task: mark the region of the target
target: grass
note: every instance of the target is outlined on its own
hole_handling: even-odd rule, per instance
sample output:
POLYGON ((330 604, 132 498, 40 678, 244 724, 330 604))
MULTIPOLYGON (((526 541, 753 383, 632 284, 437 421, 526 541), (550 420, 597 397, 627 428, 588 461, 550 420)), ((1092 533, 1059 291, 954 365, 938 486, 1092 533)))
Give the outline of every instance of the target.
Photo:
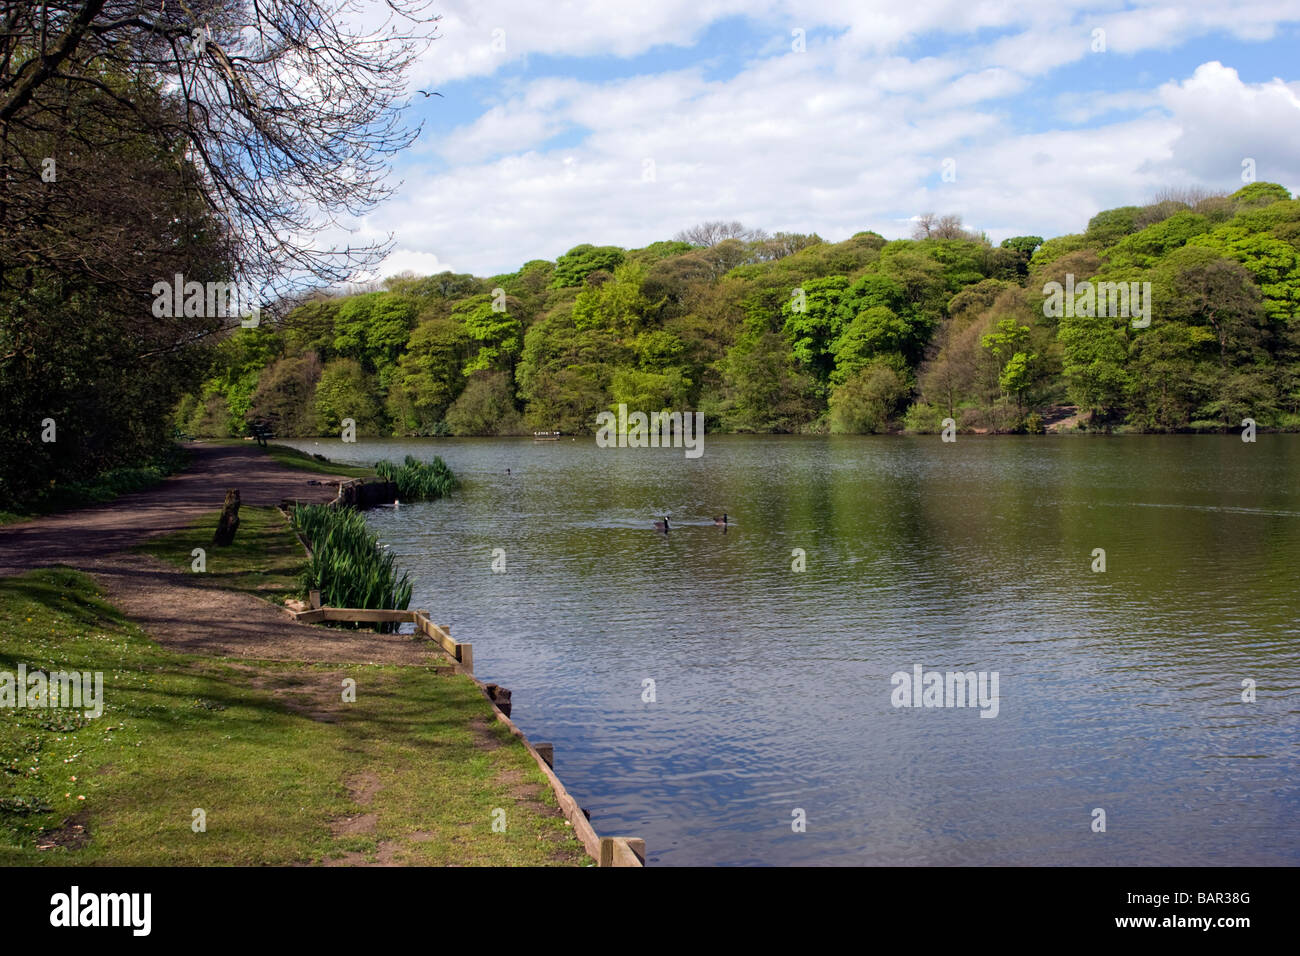
POLYGON ((220 511, 213 511, 182 531, 149 540, 135 549, 171 564, 192 569, 192 549, 201 548, 205 550, 207 578, 225 588, 252 593, 279 603, 302 592, 300 579, 307 562, 301 545, 281 513, 276 508, 242 505, 239 512, 240 524, 231 546, 219 547, 213 544, 212 537, 220 516, 220 511))
POLYGON ((288 446, 268 443, 267 453, 277 463, 286 467, 349 478, 373 478, 377 475, 373 468, 349 465, 332 462, 322 456, 316 456, 288 446))
MULTIPOLYGON (((323 456, 310 454, 288 446, 269 443, 264 450, 267 455, 280 465, 298 470, 343 477, 372 479, 376 476, 373 468, 345 464, 333 462, 323 456)), ((201 442, 208 444, 243 447, 259 447, 255 443, 235 438, 203 438, 201 442)))
POLYGON ((105 712, 96 720, 68 710, 12 709, 0 720, 0 865, 274 865, 366 860, 431 865, 581 865, 588 862, 564 820, 547 811, 555 799, 526 750, 493 719, 490 705, 469 678, 429 668, 290 664, 210 659, 174 653, 160 647, 99 597, 92 578, 60 567, 0 580, 0 671, 15 672, 19 662, 49 670, 103 671, 105 712), (342 702, 343 679, 356 680, 356 703, 342 702), (506 832, 492 832, 493 810, 506 810, 506 832), (196 807, 206 812, 206 833, 191 829, 196 807))

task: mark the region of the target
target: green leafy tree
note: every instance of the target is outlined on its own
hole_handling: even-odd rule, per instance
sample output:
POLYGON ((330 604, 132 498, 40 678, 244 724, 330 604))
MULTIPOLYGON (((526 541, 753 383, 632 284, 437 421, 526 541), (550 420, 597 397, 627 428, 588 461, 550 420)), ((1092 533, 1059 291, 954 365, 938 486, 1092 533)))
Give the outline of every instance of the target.
POLYGON ((868 434, 884 432, 890 420, 910 391, 906 381, 891 364, 877 361, 857 370, 831 393, 829 403, 831 432, 835 434, 868 434))
POLYGON ((420 323, 411 334, 407 349, 398 362, 398 369, 388 396, 388 411, 401 432, 411 434, 432 434, 450 406, 465 388, 466 380, 462 370, 468 359, 473 341, 462 322, 450 318, 433 318, 420 323))
POLYGON ((335 336, 333 347, 335 354, 358 360, 367 371, 377 373, 381 385, 386 386, 398 357, 405 346, 416 318, 417 308, 412 300, 392 292, 374 292, 350 297, 341 303, 334 321, 335 336))
POLYGON ((579 330, 594 329, 606 330, 621 338, 633 336, 642 328, 651 305, 642 292, 642 284, 646 275, 645 266, 630 263, 616 268, 610 280, 598 285, 589 285, 580 292, 573 304, 573 323, 579 330))
POLYGON ((316 389, 315 410, 319 424, 324 433, 338 433, 344 419, 352 419, 355 423, 357 436, 379 436, 387 429, 378 395, 379 391, 374 376, 366 372, 356 359, 340 358, 328 363, 323 369, 316 389))
POLYGON ((1017 323, 1013 318, 998 320, 994 330, 981 336, 981 345, 996 359, 998 367, 998 384, 1003 393, 1015 397, 1018 408, 1023 408, 1024 395, 1034 382, 1033 372, 1036 354, 1026 351, 1025 347, 1029 341, 1030 329, 1017 323))
POLYGON ((784 334, 789 342, 792 355, 800 367, 817 383, 826 383, 834 364, 832 345, 842 329, 844 317, 839 304, 849 286, 848 278, 836 275, 807 281, 794 288, 781 307, 784 334))
POLYGON ((1125 317, 1062 317, 1058 333, 1063 349, 1063 367, 1071 399, 1082 409, 1102 420, 1122 406, 1131 384, 1127 369, 1128 347, 1124 327, 1128 321, 1125 317))
POLYGON ((611 246, 596 247, 590 244, 581 244, 571 249, 556 260, 554 273, 551 282, 552 288, 579 287, 589 274, 597 270, 612 271, 625 260, 625 252, 622 248, 611 246))
POLYGON ((769 331, 744 338, 730 350, 724 362, 724 414, 728 425, 737 431, 797 432, 814 417, 814 409, 807 397, 811 384, 807 376, 798 370, 783 337, 769 331))
POLYGON ((465 389, 446 413, 446 423, 453 435, 463 436, 478 435, 510 435, 522 432, 520 416, 514 405, 512 384, 506 372, 482 370, 472 375, 465 389))
POLYGON ((523 339, 523 325, 517 314, 520 302, 507 296, 500 298, 489 294, 476 296, 462 301, 453 309, 452 318, 462 324, 466 334, 473 345, 472 357, 464 364, 463 374, 467 376, 483 371, 512 371, 519 357, 523 339))

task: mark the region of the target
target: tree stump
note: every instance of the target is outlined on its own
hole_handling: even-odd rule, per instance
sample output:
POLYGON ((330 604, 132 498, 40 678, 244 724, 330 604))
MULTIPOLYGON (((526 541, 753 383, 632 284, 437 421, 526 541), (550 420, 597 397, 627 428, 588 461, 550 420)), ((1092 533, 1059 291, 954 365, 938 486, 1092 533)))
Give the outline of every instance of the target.
POLYGON ((218 526, 213 539, 215 545, 222 546, 228 546, 232 543, 239 524, 238 512, 240 507, 240 494, 238 489, 229 489, 226 495, 218 526))

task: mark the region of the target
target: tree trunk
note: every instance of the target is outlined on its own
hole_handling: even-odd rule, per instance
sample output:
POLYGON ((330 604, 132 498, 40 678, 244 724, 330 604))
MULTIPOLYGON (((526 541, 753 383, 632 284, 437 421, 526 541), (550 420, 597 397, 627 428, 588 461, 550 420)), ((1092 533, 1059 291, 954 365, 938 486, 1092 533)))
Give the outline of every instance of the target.
POLYGON ((239 524, 240 492, 236 489, 229 489, 226 495, 218 526, 214 535, 214 544, 221 546, 228 546, 232 543, 239 524))

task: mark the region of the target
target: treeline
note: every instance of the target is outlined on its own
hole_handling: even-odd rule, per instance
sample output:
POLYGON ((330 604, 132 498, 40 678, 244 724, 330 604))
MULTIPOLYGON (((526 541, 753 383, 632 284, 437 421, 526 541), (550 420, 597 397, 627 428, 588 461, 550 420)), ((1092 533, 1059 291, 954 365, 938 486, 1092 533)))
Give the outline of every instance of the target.
POLYGON ((553 261, 534 260, 512 273, 485 278, 450 273, 392 278, 370 292, 305 301, 278 324, 239 332, 224 342, 210 377, 177 408, 180 427, 199 435, 240 435, 248 420, 264 419, 286 437, 334 433, 348 417, 367 435, 511 435, 535 430, 592 431, 597 412, 614 407, 701 410, 712 430, 743 432, 833 432, 932 431, 949 416, 964 430, 1035 431, 1076 404, 1084 427, 1157 431, 1229 429, 1251 416, 1262 428, 1300 426, 1300 204, 1280 185, 1256 182, 1229 196, 1191 194, 1101 212, 1082 233, 1050 239, 1017 236, 996 246, 962 229, 956 217, 922 217, 914 239, 890 241, 868 231, 836 244, 812 235, 768 235, 710 224, 637 250, 580 245, 553 261), (1130 314, 1107 314, 1107 296, 1084 298, 1088 283, 1124 282, 1134 293, 1130 314), (1063 308, 1043 308, 1053 282, 1077 293, 1063 308), (1149 289, 1147 326, 1138 318, 1142 289, 1149 289))

